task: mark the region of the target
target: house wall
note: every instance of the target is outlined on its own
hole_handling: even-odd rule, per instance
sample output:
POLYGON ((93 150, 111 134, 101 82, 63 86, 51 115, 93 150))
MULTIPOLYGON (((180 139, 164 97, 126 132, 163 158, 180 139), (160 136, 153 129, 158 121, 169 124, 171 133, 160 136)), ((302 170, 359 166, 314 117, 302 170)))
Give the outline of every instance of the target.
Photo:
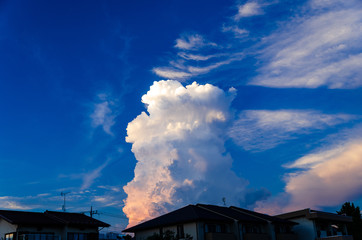
POLYGON ((315 225, 313 221, 305 218, 294 218, 289 220, 296 222, 299 224, 292 227, 294 228, 292 229, 296 234, 298 236, 298 240, 309 240, 314 239, 317 237, 316 232, 315 225))
POLYGON ((275 227, 272 223, 268 222, 268 224, 264 227, 266 228, 266 232, 269 236, 271 240, 276 240, 275 227))
POLYGON ((187 233, 188 234, 192 236, 194 240, 197 240, 197 235, 198 237, 197 230, 197 224, 195 223, 187 223, 189 224, 184 224, 184 227, 185 237, 187 233))
POLYGON ((41 233, 53 233, 57 236, 61 236, 62 230, 62 229, 54 227, 40 227, 42 228, 31 226, 21 226, 18 228, 18 232, 24 232, 41 233))
MULTIPOLYGON (((195 223, 185 223, 187 224, 183 224, 184 228, 184 231, 185 237, 187 233, 193 237, 193 240, 199 240, 197 237, 197 224, 195 223)), ((157 234, 159 234, 159 228, 155 228, 157 229, 152 229, 148 230, 140 231, 135 234, 135 239, 138 240, 146 240, 147 238, 147 237, 151 236, 156 233, 157 234)), ((164 234, 167 230, 169 230, 175 233, 176 236, 177 230, 177 225, 171 225, 173 226, 168 226, 163 228, 163 229, 164 234)))
POLYGON ((74 227, 61 227, 63 228, 57 227, 43 227, 39 229, 38 227, 26 226, 20 226, 18 230, 20 232, 24 231, 22 232, 42 233, 54 233, 55 236, 59 236, 61 238, 58 240, 67 240, 67 234, 68 232, 77 233, 97 233, 99 229, 95 228, 87 228, 83 229, 74 227))
POLYGON ((135 239, 138 240, 143 240, 147 239, 147 237, 151 236, 156 233, 157 234, 159 234, 159 230, 158 228, 156 229, 146 230, 137 232, 136 234, 135 232, 135 239))
POLYGON ((8 233, 16 232, 17 226, 18 225, 11 224, 8 222, 2 219, 0 219, 0 240, 3 240, 5 238, 5 234, 8 233))

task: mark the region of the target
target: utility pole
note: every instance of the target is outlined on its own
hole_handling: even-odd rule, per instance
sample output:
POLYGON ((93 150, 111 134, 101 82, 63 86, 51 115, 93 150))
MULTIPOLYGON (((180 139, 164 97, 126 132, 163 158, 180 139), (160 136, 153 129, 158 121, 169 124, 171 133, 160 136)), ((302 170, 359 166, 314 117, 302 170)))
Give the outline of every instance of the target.
POLYGON ((66 195, 70 193, 71 192, 61 192, 61 196, 65 197, 64 198, 64 202, 62 208, 63 212, 66 212, 66 195))

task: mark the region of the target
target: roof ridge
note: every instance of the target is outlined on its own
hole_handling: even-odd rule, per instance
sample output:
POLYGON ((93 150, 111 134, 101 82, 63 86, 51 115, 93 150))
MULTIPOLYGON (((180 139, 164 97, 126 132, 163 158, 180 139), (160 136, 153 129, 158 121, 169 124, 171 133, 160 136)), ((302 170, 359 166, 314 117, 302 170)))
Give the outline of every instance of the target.
POLYGON ((56 212, 54 211, 49 211, 47 210, 43 213, 47 216, 48 216, 53 219, 60 222, 65 224, 69 224, 69 222, 65 221, 66 220, 60 218, 56 216, 51 214, 51 212, 56 212))
MULTIPOLYGON (((236 219, 231 217, 220 213, 207 208, 208 207, 204 207, 200 206, 203 205, 205 206, 205 204, 197 204, 196 206, 205 210, 208 210, 209 211, 217 214, 231 219, 235 221, 239 221, 236 219)), ((219 207, 221 206, 216 206, 218 207, 219 207)), ((213 205, 215 206, 217 205, 213 205)))
POLYGON ((265 221, 269 222, 273 222, 267 219, 265 219, 259 216, 251 214, 249 211, 250 210, 243 209, 238 207, 232 206, 230 206, 230 208, 243 213, 253 217, 258 218, 265 221), (245 210, 247 211, 244 211, 245 210))

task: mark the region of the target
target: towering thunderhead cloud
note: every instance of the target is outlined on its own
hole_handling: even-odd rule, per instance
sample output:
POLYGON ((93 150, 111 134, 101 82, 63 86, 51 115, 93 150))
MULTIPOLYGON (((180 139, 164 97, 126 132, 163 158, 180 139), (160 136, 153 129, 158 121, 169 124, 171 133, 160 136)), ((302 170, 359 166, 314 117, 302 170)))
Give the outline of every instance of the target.
POLYGON ((139 222, 159 215, 172 209, 191 203, 199 202, 220 203, 222 198, 226 196, 227 202, 237 204, 242 200, 247 182, 237 176, 231 171, 232 159, 225 151, 224 146, 226 128, 230 115, 230 104, 234 97, 236 91, 230 88, 229 93, 209 84, 201 85, 194 83, 185 87, 180 82, 168 80, 164 81, 154 82, 147 94, 142 97, 142 102, 146 104, 147 112, 142 112, 138 117, 128 124, 126 141, 133 144, 132 150, 137 160, 134 179, 123 188, 128 195, 123 210, 129 219, 129 227, 139 222))

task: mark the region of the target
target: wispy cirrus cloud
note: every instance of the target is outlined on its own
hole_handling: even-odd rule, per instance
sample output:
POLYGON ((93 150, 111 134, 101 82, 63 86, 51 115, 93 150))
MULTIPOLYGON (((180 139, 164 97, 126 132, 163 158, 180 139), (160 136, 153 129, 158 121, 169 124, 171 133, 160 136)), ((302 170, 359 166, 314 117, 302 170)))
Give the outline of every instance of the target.
POLYGON ((323 114, 317 111, 289 110, 277 110, 273 111, 269 110, 246 110, 241 113, 228 132, 229 135, 235 142, 246 150, 257 151, 261 151, 273 148, 280 144, 284 143, 288 140, 295 138, 299 135, 309 133, 313 131, 327 128, 339 124, 344 123, 356 117, 355 116, 344 114, 323 114))
POLYGON ((209 41, 207 40, 202 36, 198 34, 185 34, 180 37, 181 38, 176 39, 175 49, 176 48, 183 50, 198 50, 204 47, 217 47, 217 44, 209 41))
POLYGON ((91 123, 93 128, 102 127, 103 131, 110 135, 114 135, 113 134, 111 130, 112 127, 115 123, 115 119, 117 115, 117 113, 115 113, 113 109, 114 109, 115 103, 113 99, 112 101, 108 95, 103 93, 98 95, 98 102, 93 104, 94 109, 90 117, 92 121, 91 123))
POLYGON ((235 38, 243 38, 248 36, 249 35, 249 31, 245 29, 241 28, 238 27, 240 26, 234 25, 223 25, 222 30, 222 32, 229 32, 233 33, 235 38))
POLYGON ((239 61, 244 58, 244 54, 241 52, 231 52, 222 46, 207 40, 201 34, 183 34, 180 38, 176 40, 176 44, 174 47, 179 50, 166 66, 160 66, 152 68, 152 72, 161 77, 166 79, 177 80, 182 82, 194 77, 207 74, 214 70, 218 69, 233 62, 239 61))
POLYGON ((221 57, 226 55, 224 54, 217 54, 205 55, 195 54, 183 52, 179 52, 178 55, 179 56, 184 59, 188 60, 201 61, 206 61, 213 58, 216 58, 221 57))
POLYGON ((362 47, 360 39, 362 39, 362 2, 353 0, 343 1, 316 1, 311 1, 305 6, 304 13, 290 20, 277 31, 273 34, 263 40, 264 47, 260 59, 264 62, 259 69, 259 75, 254 78, 249 84, 256 85, 279 88, 292 87, 315 88, 325 86, 329 88, 356 88, 362 86, 362 81, 360 77, 362 73, 362 47))

